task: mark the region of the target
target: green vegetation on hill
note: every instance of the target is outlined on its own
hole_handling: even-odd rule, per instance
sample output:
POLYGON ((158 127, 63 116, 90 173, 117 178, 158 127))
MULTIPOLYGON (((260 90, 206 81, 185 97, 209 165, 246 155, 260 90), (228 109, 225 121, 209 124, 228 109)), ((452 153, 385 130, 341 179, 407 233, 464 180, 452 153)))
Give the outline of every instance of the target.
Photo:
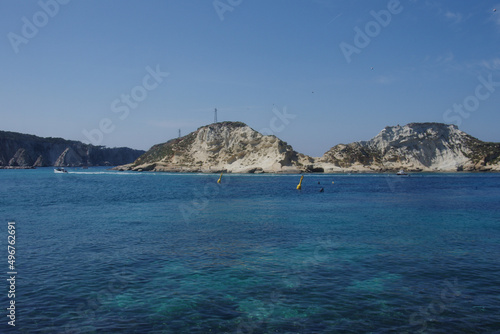
POLYGON ((198 132, 198 130, 180 138, 172 139, 164 143, 155 145, 149 150, 138 158, 133 165, 136 166, 148 163, 152 163, 157 162, 161 160, 166 161, 170 160, 175 154, 181 154, 186 152, 194 141, 198 132))
POLYGON ((66 140, 62 138, 52 137, 45 138, 33 135, 6 131, 0 131, 0 166, 33 167, 55 166, 118 165, 132 162, 145 151, 135 150, 128 148, 107 148, 103 146, 96 146, 72 140, 66 140))

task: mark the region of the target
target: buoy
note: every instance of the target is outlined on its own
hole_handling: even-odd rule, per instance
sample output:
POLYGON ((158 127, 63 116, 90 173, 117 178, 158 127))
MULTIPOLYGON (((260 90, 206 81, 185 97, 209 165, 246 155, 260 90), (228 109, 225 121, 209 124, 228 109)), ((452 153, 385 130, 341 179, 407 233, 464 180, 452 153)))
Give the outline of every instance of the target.
POLYGON ((220 184, 221 183, 221 179, 223 174, 223 172, 221 172, 220 176, 217 182, 218 183, 220 184))
POLYGON ((303 174, 300 179, 299 184, 297 186, 297 190, 301 190, 301 184, 304 177, 303 174))
POLYGON ((332 184, 334 184, 334 181, 332 181, 332 184))

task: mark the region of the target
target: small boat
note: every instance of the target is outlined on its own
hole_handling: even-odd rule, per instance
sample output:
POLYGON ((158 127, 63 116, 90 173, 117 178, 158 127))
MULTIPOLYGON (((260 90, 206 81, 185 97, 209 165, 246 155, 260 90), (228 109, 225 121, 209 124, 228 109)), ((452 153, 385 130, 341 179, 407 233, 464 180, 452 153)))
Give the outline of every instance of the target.
POLYGON ((405 176, 409 175, 402 169, 396 173, 396 175, 405 176))
POLYGON ((55 170, 54 168, 54 173, 68 173, 68 171, 63 168, 56 168, 55 170))

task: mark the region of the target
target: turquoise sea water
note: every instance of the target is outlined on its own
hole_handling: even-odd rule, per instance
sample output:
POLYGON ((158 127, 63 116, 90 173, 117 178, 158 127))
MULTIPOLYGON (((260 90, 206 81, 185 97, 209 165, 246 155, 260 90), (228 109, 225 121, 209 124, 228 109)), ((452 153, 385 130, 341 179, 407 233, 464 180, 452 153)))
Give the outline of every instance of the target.
POLYGON ((69 170, 70 174, 55 174, 51 168, 32 170, 0 170, 0 259, 4 257, 0 279, 4 282, 0 302, 3 310, 0 332, 10 332, 6 310, 8 306, 7 221, 16 221, 16 331, 28 333, 434 333, 500 333, 500 174, 415 174, 409 177, 379 174, 327 175, 305 175, 301 191, 296 190, 300 175, 224 175, 220 186, 216 182, 218 175, 112 172, 102 168, 69 170))

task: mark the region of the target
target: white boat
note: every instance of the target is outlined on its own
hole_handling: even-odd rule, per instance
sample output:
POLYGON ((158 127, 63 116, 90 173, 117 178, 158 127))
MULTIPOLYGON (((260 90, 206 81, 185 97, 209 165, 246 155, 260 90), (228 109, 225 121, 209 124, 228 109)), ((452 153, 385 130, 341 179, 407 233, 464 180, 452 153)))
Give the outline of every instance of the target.
POLYGON ((408 175, 405 171, 401 169, 401 170, 396 173, 396 175, 404 175, 404 176, 408 175))
POLYGON ((55 170, 54 168, 54 173, 68 173, 68 171, 63 168, 56 168, 55 170))

